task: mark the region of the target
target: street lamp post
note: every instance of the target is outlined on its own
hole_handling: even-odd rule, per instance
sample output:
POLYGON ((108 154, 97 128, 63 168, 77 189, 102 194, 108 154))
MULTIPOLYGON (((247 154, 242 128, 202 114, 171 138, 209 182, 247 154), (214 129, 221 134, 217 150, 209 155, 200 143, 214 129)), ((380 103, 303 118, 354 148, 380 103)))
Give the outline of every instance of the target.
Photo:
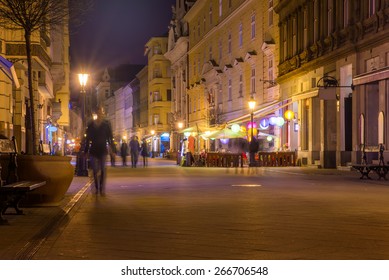
POLYGON ((88 80, 89 75, 87 74, 81 73, 83 74, 78 74, 79 82, 81 87, 81 91, 80 92, 82 96, 82 140, 80 150, 77 155, 76 166, 75 172, 77 176, 88 176, 87 158, 84 152, 86 143, 85 144, 86 138, 85 140, 86 120, 86 92, 85 88, 88 80))
POLYGON ((253 97, 251 97, 248 103, 251 113, 251 121, 250 126, 251 132, 250 145, 249 149, 250 157, 250 161, 249 166, 255 166, 255 153, 257 152, 258 148, 256 144, 257 144, 253 137, 254 137, 253 133, 254 127, 253 117, 254 111, 255 105, 256 107, 256 102, 253 97))

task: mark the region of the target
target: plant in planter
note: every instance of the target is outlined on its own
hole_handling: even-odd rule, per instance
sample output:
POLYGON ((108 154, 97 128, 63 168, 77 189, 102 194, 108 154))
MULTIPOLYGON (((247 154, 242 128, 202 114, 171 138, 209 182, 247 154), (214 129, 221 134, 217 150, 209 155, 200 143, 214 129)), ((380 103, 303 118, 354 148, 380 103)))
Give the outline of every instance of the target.
MULTIPOLYGON (((68 54, 62 54, 62 61, 56 61, 52 67, 52 58, 47 50, 50 45, 50 35, 54 34, 58 28, 64 42, 62 48, 67 51, 68 46, 68 24, 70 16, 75 19, 81 13, 86 11, 90 1, 84 0, 0 0, 0 27, 5 29, 18 31, 23 35, 25 51, 19 50, 17 61, 27 60, 27 86, 28 96, 25 96, 26 100, 28 127, 26 141, 27 155, 18 155, 19 169, 19 178, 24 179, 43 179, 47 181, 46 186, 33 194, 40 197, 36 203, 57 203, 63 196, 72 181, 74 171, 70 163, 70 157, 38 155, 39 138, 36 127, 37 117, 34 113, 42 108, 42 104, 37 104, 41 98, 41 94, 37 89, 38 70, 50 79, 48 83, 53 84, 49 95, 54 100, 59 100, 56 96, 58 88, 69 95, 69 74, 70 70, 68 54), (40 70, 33 69, 37 63, 32 61, 35 56, 47 58, 40 70), (59 82, 55 79, 55 75, 63 77, 59 82)), ((21 102, 25 103, 24 96, 21 102)))

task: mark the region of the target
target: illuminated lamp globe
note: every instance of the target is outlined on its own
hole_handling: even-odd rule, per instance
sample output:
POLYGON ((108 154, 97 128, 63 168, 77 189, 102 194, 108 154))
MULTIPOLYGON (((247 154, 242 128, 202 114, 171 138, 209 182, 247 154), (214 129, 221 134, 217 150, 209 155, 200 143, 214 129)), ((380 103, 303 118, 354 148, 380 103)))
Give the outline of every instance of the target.
POLYGON ((285 119, 289 121, 293 119, 294 117, 294 112, 290 110, 286 110, 288 111, 285 111, 284 115, 285 119))
POLYGON ((270 117, 269 120, 269 124, 275 126, 273 125, 277 125, 277 117, 273 116, 274 117, 270 117))
POLYGON ((239 132, 240 130, 240 125, 236 124, 234 124, 231 126, 231 130, 235 133, 239 132))
POLYGON ((284 125, 285 121, 283 117, 278 117, 276 121, 276 125, 280 127, 282 127, 284 125))
POLYGON ((270 136, 266 136, 268 137, 266 138, 268 142, 272 141, 273 139, 273 137, 269 135, 270 136))

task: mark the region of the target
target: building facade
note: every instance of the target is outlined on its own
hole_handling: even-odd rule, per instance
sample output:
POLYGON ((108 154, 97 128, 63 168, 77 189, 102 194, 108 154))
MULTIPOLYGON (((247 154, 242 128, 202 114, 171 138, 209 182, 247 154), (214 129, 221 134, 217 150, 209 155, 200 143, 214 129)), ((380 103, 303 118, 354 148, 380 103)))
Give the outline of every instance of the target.
POLYGON ((168 44, 168 37, 152 37, 146 44, 146 49, 145 54, 148 58, 148 89, 149 93, 148 100, 148 130, 152 140, 151 149, 153 156, 157 156, 167 152, 170 148, 170 139, 171 123, 170 125, 172 95, 171 88, 171 68, 170 61, 163 55, 167 52, 168 44))
POLYGON ((282 99, 293 102, 300 128, 297 137, 297 148, 300 158, 309 164, 316 163, 324 167, 334 167, 348 164, 350 162, 360 162, 361 149, 365 146, 377 146, 382 143, 387 148, 388 130, 387 116, 388 110, 388 77, 387 72, 388 62, 388 27, 386 19, 389 9, 389 1, 347 1, 323 0, 301 1, 282 1, 274 8, 279 15, 280 43, 279 82, 282 99))
MULTIPOLYGON (((232 1, 198 0, 183 18, 189 23, 189 56, 188 103, 189 127, 196 127, 203 131, 236 123, 246 128, 250 119, 249 100, 254 99, 257 103, 253 111, 254 117, 254 122, 258 122, 265 109, 279 101, 279 90, 277 85, 274 81, 277 77, 277 69, 276 64, 278 60, 276 43, 278 39, 277 16, 273 11, 272 1, 254 1, 248 0, 232 1)), ((221 141, 205 140, 199 137, 197 150, 217 150, 221 148, 231 149, 231 142, 228 147, 223 147, 221 141)), ((275 113, 273 107, 264 114, 275 113)), ((278 129, 271 133, 279 133, 278 129)))
POLYGON ((187 127, 189 122, 188 117, 188 102, 187 98, 188 76, 188 62, 189 40, 189 34, 188 23, 184 20, 184 16, 196 1, 191 1, 177 0, 173 10, 172 19, 169 26, 168 43, 168 50, 165 54, 165 56, 171 63, 172 106, 170 119, 171 125, 171 140, 170 151, 177 152, 180 148, 180 144, 181 140, 180 131, 182 128, 187 127))
POLYGON ((1 45, 0 54, 6 65, 1 67, 7 71, 0 73, 1 106, 0 111, 0 132, 8 138, 15 136, 19 152, 32 153, 32 143, 29 131, 31 130, 28 110, 34 110, 35 116, 36 138, 46 144, 50 144, 57 147, 56 153, 63 153, 67 136, 66 129, 69 125, 69 111, 68 106, 70 98, 69 81, 70 72, 69 61, 69 40, 68 23, 65 18, 62 25, 49 31, 39 30, 33 33, 31 38, 32 58, 32 71, 34 98, 34 108, 30 107, 30 98, 28 93, 27 60, 23 32, 19 30, 0 29, 1 45), (14 71, 11 76, 3 74, 9 71, 11 66, 14 71))

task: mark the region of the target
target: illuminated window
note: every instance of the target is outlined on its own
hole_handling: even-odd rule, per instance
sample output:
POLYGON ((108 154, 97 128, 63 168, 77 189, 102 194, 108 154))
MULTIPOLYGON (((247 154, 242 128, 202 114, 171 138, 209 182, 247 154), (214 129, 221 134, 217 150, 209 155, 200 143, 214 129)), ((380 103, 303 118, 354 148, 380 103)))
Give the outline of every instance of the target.
POLYGON ((228 100, 231 101, 232 99, 232 80, 230 77, 228 80, 228 100))
POLYGON ((273 25, 273 0, 269 0, 268 5, 268 25, 271 26, 273 25))
POLYGON ((239 25, 239 47, 242 47, 243 45, 243 27, 241 22, 239 25))
POLYGON ((255 15, 252 15, 251 20, 251 39, 254 39, 256 35, 256 26, 255 15))
POLYGON ((232 36, 230 32, 228 35, 228 53, 231 54, 232 50, 232 36))
POLYGON ((256 72, 254 66, 251 70, 251 93, 255 93, 256 85, 256 72))

